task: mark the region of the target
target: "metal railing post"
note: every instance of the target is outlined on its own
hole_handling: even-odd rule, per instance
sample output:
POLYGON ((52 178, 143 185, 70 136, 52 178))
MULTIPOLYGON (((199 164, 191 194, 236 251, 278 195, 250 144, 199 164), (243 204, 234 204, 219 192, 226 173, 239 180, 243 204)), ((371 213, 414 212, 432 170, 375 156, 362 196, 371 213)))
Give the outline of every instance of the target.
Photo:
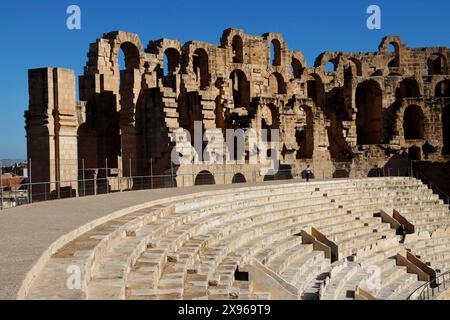
POLYGON ((108 174, 109 176, 108 171, 108 161, 106 157, 105 162, 106 169, 105 167, 106 187, 106 192, 108 195, 109 191, 109 179, 108 174))
POLYGON ((28 189, 28 193, 29 193, 28 197, 28 201, 31 205, 33 202, 33 198, 32 181, 32 160, 33 159, 29 158, 29 170, 28 189))
POLYGON ((83 196, 86 196, 86 192, 85 177, 85 161, 86 160, 82 159, 82 174, 83 184, 82 182, 83 186, 83 196))
POLYGON ((151 183, 151 188, 152 190, 154 186, 153 177, 153 160, 154 159, 150 158, 150 175, 151 179, 150 177, 151 183))

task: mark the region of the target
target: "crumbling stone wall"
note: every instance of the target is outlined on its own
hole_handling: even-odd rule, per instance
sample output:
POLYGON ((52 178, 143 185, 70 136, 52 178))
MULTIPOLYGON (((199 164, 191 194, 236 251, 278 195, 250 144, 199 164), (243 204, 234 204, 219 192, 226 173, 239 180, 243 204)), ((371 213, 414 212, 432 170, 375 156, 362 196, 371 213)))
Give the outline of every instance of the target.
POLYGON ((73 178, 73 170, 90 168, 97 173, 108 167, 107 175, 128 176, 159 174, 173 172, 177 175, 192 174, 192 178, 177 179, 176 184, 193 184, 197 174, 206 170, 212 173, 228 171, 220 180, 228 183, 238 173, 250 181, 257 165, 242 164, 227 168, 205 164, 172 166, 170 156, 177 139, 188 139, 175 134, 182 127, 193 136, 194 121, 201 121, 202 130, 217 129, 208 139, 223 139, 227 129, 280 129, 280 143, 277 151, 282 167, 290 169, 292 176, 299 176, 306 165, 310 164, 318 175, 325 178, 374 174, 372 169, 397 171, 411 160, 445 161, 450 153, 449 111, 450 99, 450 51, 448 47, 408 48, 400 37, 384 37, 377 52, 325 52, 320 54, 312 67, 308 66, 301 52, 289 49, 280 33, 267 33, 260 36, 247 35, 240 29, 228 29, 223 32, 219 45, 196 41, 181 44, 178 40, 166 39, 150 41, 145 48, 137 35, 121 31, 107 33, 90 45, 84 73, 79 79, 80 102, 70 99, 64 102, 64 113, 52 113, 51 104, 35 99, 37 92, 50 96, 55 92, 72 95, 75 78, 53 76, 53 85, 61 89, 53 90, 46 79, 37 79, 36 75, 53 71, 57 76, 61 69, 30 70, 30 110, 26 113, 29 154, 34 164, 46 168, 46 177, 73 178), (32 149, 43 140, 50 143, 49 152, 37 153, 32 149), (63 155, 77 153, 76 164, 62 158, 61 147, 68 151, 63 155), (62 130, 67 131, 66 140, 53 144, 52 139, 62 130), (35 110, 43 108, 47 111, 37 116, 35 110), (53 167, 53 159, 59 159, 58 169, 53 167), (327 71, 327 63, 333 64, 334 71, 327 71), (74 133, 77 129, 77 146, 73 144, 74 133), (119 61, 120 51, 125 61, 119 61))

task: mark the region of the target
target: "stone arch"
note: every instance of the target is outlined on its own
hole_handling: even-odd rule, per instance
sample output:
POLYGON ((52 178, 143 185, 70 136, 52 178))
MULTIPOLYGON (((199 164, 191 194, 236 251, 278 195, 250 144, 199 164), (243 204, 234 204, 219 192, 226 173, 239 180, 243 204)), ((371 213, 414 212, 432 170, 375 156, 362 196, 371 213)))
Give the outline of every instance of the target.
POLYGON ((351 73, 352 76, 362 76, 362 63, 359 59, 352 57, 350 58, 349 59, 349 66, 351 73))
POLYGON ((396 91, 396 99, 411 98, 420 97, 421 95, 419 84, 416 79, 411 78, 407 78, 407 79, 402 80, 399 84, 396 91))
POLYGON ((336 169, 333 174, 333 178, 336 179, 350 178, 349 177, 350 175, 348 171, 344 169, 336 169))
POLYGON ((233 176, 232 181, 233 184, 246 183, 247 181, 245 177, 242 173, 237 173, 233 176))
POLYGON ((428 76, 437 75, 444 75, 447 69, 447 62, 446 58, 443 54, 437 53, 432 53, 429 57, 427 61, 427 72, 428 76))
POLYGON ((235 35, 232 40, 233 64, 234 63, 242 63, 244 62, 243 45, 243 41, 241 36, 239 35, 235 35))
POLYGON ((307 89, 307 96, 308 98, 313 100, 318 105, 320 105, 322 101, 322 97, 324 89, 323 81, 322 80, 320 76, 316 73, 309 74, 309 78, 306 83, 307 89))
POLYGON ((304 70, 304 68, 302 64, 298 58, 292 57, 291 66, 291 71, 295 79, 300 79, 302 74, 304 70))
POLYGON ((171 47, 164 50, 164 72, 165 76, 178 73, 180 66, 180 52, 175 48, 171 47))
POLYGON ((297 152, 297 159, 312 159, 314 151, 314 118, 312 108, 308 106, 300 106, 301 110, 305 113, 306 125, 302 131, 296 131, 296 139, 300 149, 297 152))
POLYGON ((404 136, 405 140, 417 140, 424 139, 425 132, 424 123, 424 114, 420 106, 415 105, 411 105, 406 108, 404 112, 403 122, 404 136))
POLYGON ((269 84, 270 92, 273 94, 285 94, 286 92, 286 84, 281 74, 277 72, 274 73, 273 72, 269 78, 269 84))
MULTIPOLYGON (((261 129, 267 129, 265 130, 275 129, 279 129, 279 123, 280 119, 279 118, 279 111, 277 107, 274 104, 270 103, 272 104, 264 105, 261 109, 260 113, 261 119, 261 129)), ((270 139, 269 134, 270 136, 270 130, 268 133, 268 138, 270 139)))
POLYGON ((334 59, 330 59, 324 64, 324 68, 325 72, 332 73, 337 71, 338 64, 336 60, 334 59))
POLYGON ((216 184, 215 179, 212 173, 206 170, 204 170, 197 174, 196 178, 195 179, 195 184, 196 186, 203 185, 214 185, 216 184))
POLYGON ((441 118, 442 124, 443 143, 443 147, 442 154, 445 155, 450 155, 450 104, 443 109, 442 114, 442 120, 441 118))
POLYGON ((437 83, 435 90, 435 97, 450 97, 450 80, 444 80, 437 83))
MULTIPOLYGON (((114 67, 114 73, 120 72, 119 63, 119 57, 122 51, 124 57, 126 70, 139 69, 141 68, 141 63, 144 59, 142 53, 143 46, 138 35, 122 31, 117 31, 109 33, 103 35, 102 39, 106 39, 109 43, 111 49, 109 59, 114 67)), ((91 60, 91 55, 99 57, 100 53, 98 51, 99 47, 92 47, 98 50, 95 52, 89 52, 88 56, 91 60)))
POLYGON ((194 51, 193 56, 193 70, 196 76, 197 81, 200 85, 200 89, 202 90, 208 87, 209 85, 209 62, 208 55, 205 49, 201 48, 198 48, 194 51))
POLYGON ((232 95, 234 102, 235 108, 244 108, 248 109, 250 106, 250 84, 244 72, 240 69, 236 69, 230 74, 232 95))
POLYGON ((382 95, 382 91, 379 83, 374 80, 368 80, 359 84, 356 90, 355 99, 355 105, 357 109, 357 116, 356 120, 357 130, 357 144, 362 145, 380 144, 383 140, 383 116, 382 95))
POLYGON ((271 65, 276 66, 280 66, 281 64, 281 44, 279 40, 275 38, 273 39, 272 39, 270 43, 271 45, 271 56, 270 54, 271 60, 271 65))
POLYGON ((400 65, 400 47, 397 41, 390 41, 387 46, 387 51, 389 52, 388 46, 392 46, 394 50, 394 58, 389 61, 388 66, 390 68, 398 68, 400 65))
POLYGON ((139 69, 140 69, 140 54, 139 50, 136 46, 136 45, 130 42, 125 42, 120 45, 120 50, 123 54, 124 55, 125 67, 126 70, 139 69))
POLYGON ((261 108, 260 115, 260 128, 265 131, 261 131, 261 141, 268 143, 267 148, 267 156, 269 157, 273 156, 272 152, 278 152, 272 148, 272 142, 274 138, 272 134, 272 130, 280 130, 280 114, 277 106, 271 103, 267 105, 265 105, 261 108))

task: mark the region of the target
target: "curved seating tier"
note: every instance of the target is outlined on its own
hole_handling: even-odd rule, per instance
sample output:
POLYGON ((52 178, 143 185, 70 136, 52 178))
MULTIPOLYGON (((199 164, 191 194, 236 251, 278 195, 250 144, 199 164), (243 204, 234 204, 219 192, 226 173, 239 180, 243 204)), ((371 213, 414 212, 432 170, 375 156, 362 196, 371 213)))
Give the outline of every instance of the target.
POLYGON ((427 245, 419 241, 402 244, 391 224, 380 217, 381 208, 393 208, 421 231, 435 232, 439 226, 448 222, 448 208, 425 186, 416 180, 408 178, 375 178, 369 179, 287 184, 243 188, 191 195, 183 198, 167 199, 158 203, 113 219, 94 227, 57 250, 44 265, 27 290, 26 299, 269 299, 278 297, 279 293, 260 283, 252 276, 254 261, 260 263, 270 279, 275 282, 287 296, 302 299, 353 299, 358 288, 370 291, 375 299, 403 299, 422 284, 417 275, 398 265, 395 258, 409 251, 416 251, 416 256, 427 258, 432 267, 448 267, 450 255, 445 250, 450 237, 430 238, 427 245), (367 281, 370 271, 375 265, 381 273, 381 283, 375 292, 367 289, 367 281), (79 283, 72 278, 71 270, 79 270, 79 283))

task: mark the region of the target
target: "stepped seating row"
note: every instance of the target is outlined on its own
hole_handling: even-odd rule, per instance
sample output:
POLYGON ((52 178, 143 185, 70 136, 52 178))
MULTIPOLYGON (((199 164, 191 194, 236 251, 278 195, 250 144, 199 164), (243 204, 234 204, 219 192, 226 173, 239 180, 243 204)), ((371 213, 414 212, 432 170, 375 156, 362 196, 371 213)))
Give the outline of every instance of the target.
POLYGON ((407 178, 379 178, 362 180, 340 180, 331 182, 295 183, 275 186, 255 187, 216 192, 211 196, 200 194, 178 199, 168 199, 158 204, 111 220, 94 228, 70 242, 53 254, 29 288, 26 299, 54 298, 59 299, 266 299, 271 297, 271 291, 257 291, 249 280, 248 266, 255 258, 285 281, 297 289, 298 297, 306 299, 342 299, 349 298, 367 274, 367 267, 377 265, 383 272, 382 288, 377 298, 401 298, 410 287, 420 284, 416 275, 407 273, 405 268, 396 266, 392 257, 403 249, 390 225, 374 215, 387 204, 406 214, 412 203, 435 209, 438 214, 434 216, 434 211, 417 211, 419 217, 446 217, 441 204, 419 181, 407 178), (311 233, 312 228, 318 230, 328 241, 336 246, 339 254, 334 265, 323 250, 318 250, 301 235, 305 232, 311 233), (67 288, 67 269, 70 265, 81 269, 81 284, 79 289, 67 288), (392 241, 392 246, 382 251, 369 254, 366 250, 384 241, 392 241), (353 259, 342 267, 342 259, 347 257, 353 259))
POLYGON ((441 273, 446 272, 450 270, 450 235, 449 231, 444 228, 445 232, 433 234, 429 237, 426 238, 422 237, 414 241, 406 243, 406 248, 413 254, 427 264, 436 271, 437 275, 441 273))

